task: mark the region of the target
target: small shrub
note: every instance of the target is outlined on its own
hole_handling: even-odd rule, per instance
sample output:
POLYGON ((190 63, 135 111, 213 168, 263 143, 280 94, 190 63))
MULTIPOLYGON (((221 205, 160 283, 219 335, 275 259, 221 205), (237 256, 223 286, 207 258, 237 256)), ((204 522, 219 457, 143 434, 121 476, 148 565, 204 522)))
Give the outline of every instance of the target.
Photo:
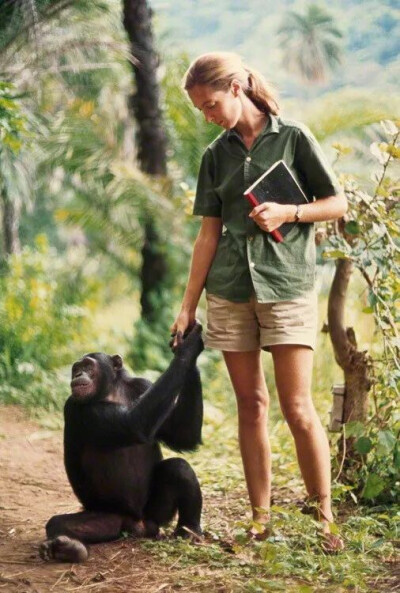
MULTIPOLYGON (((7 270, 0 278, 0 377, 2 385, 0 392, 0 399, 21 402, 21 389, 25 389, 23 400, 28 399, 34 405, 49 398, 47 403, 51 402, 53 392, 48 383, 46 372, 71 362, 75 355, 82 352, 91 336, 90 310, 96 305, 97 286, 96 282, 85 277, 82 265, 73 265, 65 258, 50 250, 45 236, 39 236, 36 241, 36 249, 25 248, 21 255, 13 255, 7 262, 7 270), (31 394, 25 393, 27 383, 31 394)), ((49 382, 54 388, 54 378, 49 382)))

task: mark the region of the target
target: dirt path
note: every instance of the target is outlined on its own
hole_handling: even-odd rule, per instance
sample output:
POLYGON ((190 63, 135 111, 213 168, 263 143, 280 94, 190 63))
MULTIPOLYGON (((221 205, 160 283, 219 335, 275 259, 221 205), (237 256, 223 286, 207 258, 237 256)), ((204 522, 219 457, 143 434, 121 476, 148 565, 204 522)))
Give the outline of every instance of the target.
POLYGON ((71 490, 64 472, 62 450, 62 433, 45 431, 29 420, 20 408, 0 406, 0 592, 15 593, 64 593, 72 591, 113 593, 130 591, 151 593, 172 591, 178 575, 162 567, 155 568, 155 563, 150 555, 140 550, 131 539, 98 546, 85 565, 56 564, 46 563, 38 557, 38 545, 44 538, 44 525, 52 514, 79 511, 79 505, 71 490))

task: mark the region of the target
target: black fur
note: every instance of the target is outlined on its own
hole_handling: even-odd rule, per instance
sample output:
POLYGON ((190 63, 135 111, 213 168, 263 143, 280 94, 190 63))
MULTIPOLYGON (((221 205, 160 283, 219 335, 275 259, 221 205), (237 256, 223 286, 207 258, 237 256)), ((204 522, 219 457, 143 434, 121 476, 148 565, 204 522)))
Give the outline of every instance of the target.
POLYGON ((145 379, 130 377, 123 367, 121 357, 92 352, 72 366, 72 393, 65 405, 64 455, 67 474, 74 491, 85 511, 69 515, 54 516, 47 524, 46 529, 49 540, 41 546, 41 557, 73 562, 86 560, 83 543, 100 542, 118 538, 122 530, 137 536, 156 536, 161 524, 168 523, 178 510, 177 534, 201 534, 200 521, 202 503, 200 487, 192 468, 185 460, 176 458, 163 461, 159 441, 178 451, 194 450, 200 443, 203 412, 201 380, 195 361, 203 348, 200 325, 196 324, 176 350, 174 357, 168 368, 153 385, 145 379))

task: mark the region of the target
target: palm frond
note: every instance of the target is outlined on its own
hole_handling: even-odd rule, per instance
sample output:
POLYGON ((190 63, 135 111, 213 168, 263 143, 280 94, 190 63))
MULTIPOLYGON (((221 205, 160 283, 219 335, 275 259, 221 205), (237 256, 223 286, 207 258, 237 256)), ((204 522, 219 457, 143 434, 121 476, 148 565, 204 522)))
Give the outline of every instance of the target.
POLYGON ((287 12, 282 23, 278 29, 278 33, 283 54, 282 64, 292 72, 297 73, 305 82, 319 82, 325 80, 329 70, 333 70, 340 61, 341 55, 341 48, 337 40, 341 38, 342 34, 335 24, 332 16, 324 9, 317 5, 312 4, 307 7, 305 15, 292 10, 287 12))

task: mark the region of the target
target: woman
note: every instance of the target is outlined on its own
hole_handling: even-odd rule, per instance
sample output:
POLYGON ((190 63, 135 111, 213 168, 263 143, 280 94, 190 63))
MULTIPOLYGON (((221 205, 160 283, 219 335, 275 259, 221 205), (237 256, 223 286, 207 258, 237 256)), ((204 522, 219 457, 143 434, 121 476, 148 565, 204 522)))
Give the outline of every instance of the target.
POLYGON ((264 79, 255 71, 245 66, 236 54, 222 52, 202 55, 192 63, 185 75, 184 86, 194 106, 203 112, 205 119, 226 129, 204 152, 199 175, 193 214, 204 217, 195 243, 189 278, 180 311, 171 329, 177 343, 188 326, 194 321, 198 302, 204 286, 207 293, 207 328, 206 345, 222 351, 236 396, 239 420, 239 443, 254 521, 263 524, 268 531, 271 485, 271 458, 267 426, 268 394, 261 363, 261 348, 270 351, 273 358, 276 385, 282 410, 294 437, 299 464, 309 497, 317 503, 319 519, 323 522, 326 549, 334 551, 343 548, 342 539, 330 533, 329 525, 333 520, 330 495, 330 455, 328 441, 311 399, 311 377, 317 325, 317 299, 314 286, 315 262, 314 222, 330 220, 343 216, 347 209, 346 200, 314 137, 305 126, 279 117, 277 101, 264 79), (251 210, 242 193, 272 164, 281 159, 285 161, 310 201, 301 206, 264 203, 251 210), (276 243, 269 233, 286 222, 297 222, 282 243, 276 243))

